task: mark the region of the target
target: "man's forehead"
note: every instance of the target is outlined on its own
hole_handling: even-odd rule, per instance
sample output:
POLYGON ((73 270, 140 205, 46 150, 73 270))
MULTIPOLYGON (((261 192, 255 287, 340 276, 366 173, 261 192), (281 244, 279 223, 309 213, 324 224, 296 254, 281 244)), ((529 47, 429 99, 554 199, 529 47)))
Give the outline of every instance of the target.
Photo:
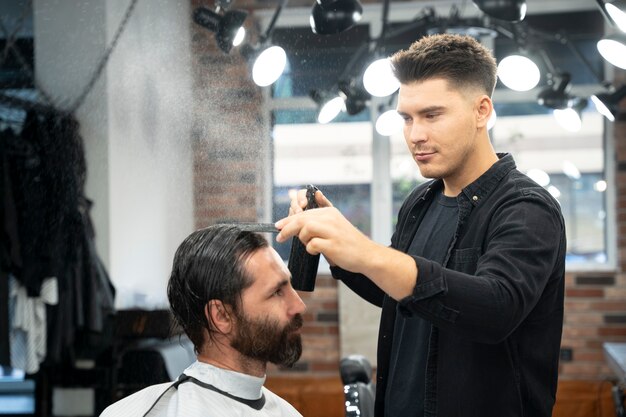
POLYGON ((244 266, 248 274, 253 281, 252 285, 272 286, 285 279, 289 279, 289 272, 285 264, 276 250, 270 246, 267 246, 254 251, 247 259, 244 266))

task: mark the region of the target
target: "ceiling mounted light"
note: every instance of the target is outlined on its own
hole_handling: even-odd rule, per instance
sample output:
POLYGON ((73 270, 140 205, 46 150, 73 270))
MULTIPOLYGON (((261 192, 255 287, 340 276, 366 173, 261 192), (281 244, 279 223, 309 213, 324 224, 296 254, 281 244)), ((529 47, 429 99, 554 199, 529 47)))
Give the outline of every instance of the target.
POLYGON ((525 18, 527 7, 525 0, 473 0, 473 3, 484 13, 489 16, 494 18, 511 22, 516 22, 521 21, 525 18))
POLYGON ((316 0, 310 16, 310 24, 313 32, 320 35, 330 35, 342 32, 352 27, 361 19, 363 10, 361 4, 356 0, 316 0))
POLYGON ((626 0, 614 0, 610 2, 598 2, 601 8, 610 18, 615 24, 622 32, 626 32, 626 0))
POLYGON ((561 110, 570 107, 570 101, 571 97, 567 94, 567 91, 571 77, 570 73, 563 73, 558 76, 560 79, 559 83, 554 86, 549 86, 543 89, 539 94, 537 100, 539 104, 552 109, 557 109, 561 110))
POLYGON ((368 101, 371 97, 369 93, 362 88, 356 85, 354 79, 349 81, 339 82, 338 87, 340 92, 340 96, 343 97, 345 104, 345 111, 350 115, 355 115, 366 109, 368 101))
POLYGON ((611 122, 615 121, 617 114, 616 109, 618 104, 626 95, 626 84, 614 92, 612 93, 599 93, 591 96, 591 99, 595 106, 597 111, 604 116, 611 122))
POLYGON ((385 97, 390 95, 397 91, 400 85, 399 81, 397 79, 393 74, 391 64, 389 58, 377 59, 369 65, 366 69, 363 76, 363 85, 367 92, 373 96, 378 97, 385 97))
POLYGON ((377 119, 375 124, 375 128, 378 133, 383 136, 391 136, 402 131, 403 120, 396 110, 388 110, 380 115, 377 119))
POLYGON ((222 16, 204 7, 199 7, 194 10, 193 18, 196 23, 215 33, 216 40, 219 47, 224 53, 229 53, 233 46, 240 45, 245 36, 245 31, 243 24, 247 16, 247 12, 239 10, 226 11, 222 16))
POLYGON ((252 78, 256 85, 263 87, 268 86, 274 83, 281 76, 285 69, 287 62, 286 54, 283 48, 279 46, 270 46, 264 49, 256 50, 250 47, 242 49, 242 54, 249 60, 254 60, 252 68, 252 78))
POLYGON ((501 60, 498 65, 497 74, 502 83, 509 88, 516 91, 527 91, 537 86, 540 80, 540 72, 538 67, 533 61, 526 57, 521 55, 510 55, 501 60))
POLYGON ((626 36, 620 34, 616 34, 602 39, 597 44, 597 49, 604 59, 613 65, 626 70, 626 36))
POLYGON ((335 119, 342 111, 346 112, 346 108, 344 98, 339 95, 334 95, 327 93, 321 92, 317 90, 312 90, 309 95, 316 103, 319 109, 317 119, 319 123, 326 124, 335 119))
POLYGON ((565 129, 571 132, 578 132, 582 127, 582 110, 586 107, 588 102, 587 99, 581 98, 573 98, 571 104, 571 106, 563 109, 554 109, 553 114, 558 124, 565 129))

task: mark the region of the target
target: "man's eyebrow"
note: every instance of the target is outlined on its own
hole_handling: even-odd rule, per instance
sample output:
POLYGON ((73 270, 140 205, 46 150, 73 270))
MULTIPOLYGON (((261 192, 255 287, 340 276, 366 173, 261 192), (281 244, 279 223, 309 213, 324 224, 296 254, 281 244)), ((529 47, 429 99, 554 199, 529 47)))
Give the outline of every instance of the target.
POLYGON ((286 279, 286 278, 279 282, 273 287, 272 288, 272 292, 274 292, 286 286, 290 283, 290 279, 286 279))

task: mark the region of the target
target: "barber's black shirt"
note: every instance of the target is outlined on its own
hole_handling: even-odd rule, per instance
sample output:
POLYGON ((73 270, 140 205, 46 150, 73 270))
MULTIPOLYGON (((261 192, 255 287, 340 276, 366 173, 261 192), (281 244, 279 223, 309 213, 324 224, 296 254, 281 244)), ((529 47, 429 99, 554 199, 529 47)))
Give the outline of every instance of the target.
MULTIPOLYGON (((389 383, 386 390, 385 416, 392 417, 420 417, 424 415, 425 374, 431 323, 417 316, 407 317, 399 309, 396 316, 390 363, 389 383)), ((443 262, 456 228, 458 216, 458 205, 455 197, 447 197, 441 193, 430 206, 417 231, 408 250, 409 254, 422 257, 439 263, 443 262)))

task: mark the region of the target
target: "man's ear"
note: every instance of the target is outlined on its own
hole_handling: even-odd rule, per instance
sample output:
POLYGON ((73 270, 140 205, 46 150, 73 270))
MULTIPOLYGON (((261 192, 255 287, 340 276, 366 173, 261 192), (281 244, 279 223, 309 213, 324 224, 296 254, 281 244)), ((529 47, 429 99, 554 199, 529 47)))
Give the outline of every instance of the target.
POLYGON ((477 125, 479 128, 486 127, 493 111, 493 104, 491 99, 486 95, 481 95, 477 100, 477 104, 476 108, 477 112, 477 125))
POLYGON ((232 329, 233 317, 231 310, 220 300, 212 299, 205 306, 205 315, 210 326, 213 326, 218 333, 226 334, 230 333, 232 329))

